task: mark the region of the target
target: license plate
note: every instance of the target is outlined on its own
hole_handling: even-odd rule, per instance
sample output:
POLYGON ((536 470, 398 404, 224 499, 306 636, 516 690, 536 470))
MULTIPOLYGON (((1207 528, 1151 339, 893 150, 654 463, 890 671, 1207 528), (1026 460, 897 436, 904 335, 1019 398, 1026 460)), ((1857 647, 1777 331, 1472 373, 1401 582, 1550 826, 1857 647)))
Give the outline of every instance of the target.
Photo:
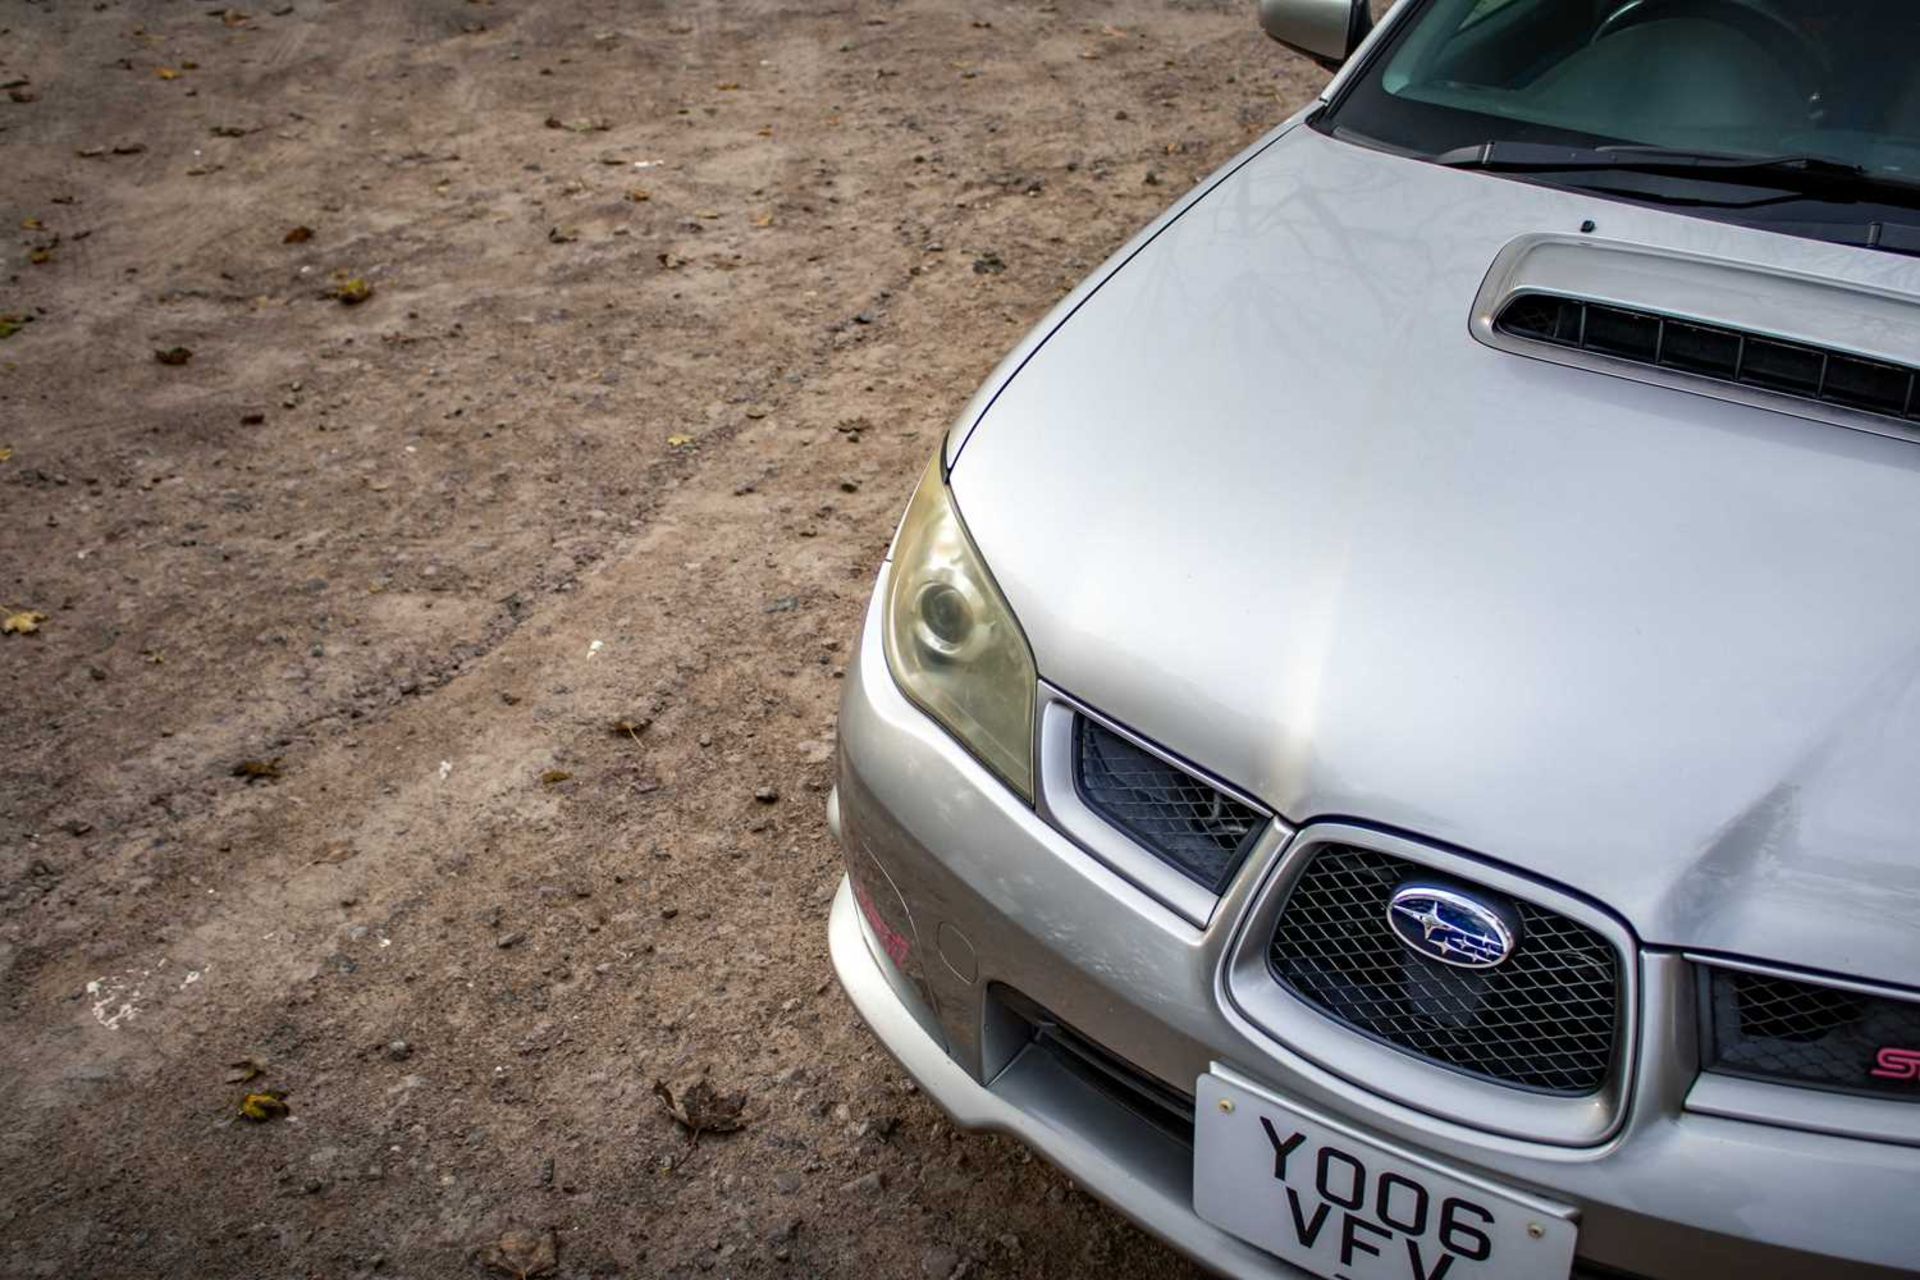
POLYGON ((1201 1076, 1197 1084, 1194 1183, 1195 1210, 1203 1219, 1316 1275, 1335 1280, 1538 1280, 1569 1275, 1578 1231, 1571 1211, 1398 1152, 1309 1114, 1218 1070, 1201 1076))

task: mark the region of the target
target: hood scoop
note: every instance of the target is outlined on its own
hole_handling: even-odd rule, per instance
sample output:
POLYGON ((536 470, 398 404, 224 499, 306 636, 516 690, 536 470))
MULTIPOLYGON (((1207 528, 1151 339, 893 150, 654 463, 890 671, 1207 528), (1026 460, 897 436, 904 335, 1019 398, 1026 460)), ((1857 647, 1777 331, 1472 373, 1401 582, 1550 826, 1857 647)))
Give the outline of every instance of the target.
POLYGON ((1472 324, 1476 338, 1504 350, 1883 434, 1920 439, 1920 299, 1811 277, 1587 239, 1529 236, 1503 250, 1481 291, 1472 324))

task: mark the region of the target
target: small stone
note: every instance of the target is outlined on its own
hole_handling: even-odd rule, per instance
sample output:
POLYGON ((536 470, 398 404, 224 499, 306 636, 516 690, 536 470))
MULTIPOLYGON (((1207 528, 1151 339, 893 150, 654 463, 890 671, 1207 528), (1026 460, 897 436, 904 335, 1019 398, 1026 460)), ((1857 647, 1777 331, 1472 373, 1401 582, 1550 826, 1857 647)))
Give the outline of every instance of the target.
POLYGON ((773 1181, 776 1189, 785 1194, 792 1194, 798 1191, 803 1184, 803 1180, 799 1174, 791 1171, 782 1171, 775 1175, 773 1181))
POLYGON ((496 940, 496 946, 501 949, 510 949, 525 940, 525 933, 518 931, 514 931, 499 936, 496 940))
POLYGON ((406 1039, 394 1039, 386 1045, 386 1054, 389 1059, 395 1061, 404 1061, 411 1055, 412 1047, 406 1039))
POLYGON ((947 1280, 960 1265, 959 1255, 952 1249, 942 1246, 936 1246, 926 1251, 921 1261, 921 1274, 931 1280, 947 1280))
POLYGON ((757 789, 754 794, 754 798, 757 802, 770 805, 777 802, 780 797, 779 791, 774 787, 770 785, 757 789))
POLYGON ((843 1184, 840 1189, 843 1193, 854 1194, 876 1194, 884 1190, 886 1184, 884 1173, 879 1170, 873 1170, 843 1184))

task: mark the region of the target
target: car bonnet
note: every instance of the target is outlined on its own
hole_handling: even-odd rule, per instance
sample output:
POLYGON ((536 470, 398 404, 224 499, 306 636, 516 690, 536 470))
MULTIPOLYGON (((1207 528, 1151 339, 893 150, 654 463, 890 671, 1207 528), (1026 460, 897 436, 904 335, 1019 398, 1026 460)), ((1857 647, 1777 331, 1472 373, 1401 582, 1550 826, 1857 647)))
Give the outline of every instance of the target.
POLYGON ((1030 640, 1043 678, 1251 792, 1294 823, 1335 816, 1418 834, 1563 884, 1612 907, 1645 939, 1902 982, 1920 978, 1920 855, 1920 442, 1519 354, 1475 339, 1473 310, 1497 262, 1527 237, 1566 237, 1856 285, 1902 304, 1920 294, 1920 263, 1393 157, 1298 128, 1282 134, 1103 268, 990 382, 948 441, 957 503, 1030 640))

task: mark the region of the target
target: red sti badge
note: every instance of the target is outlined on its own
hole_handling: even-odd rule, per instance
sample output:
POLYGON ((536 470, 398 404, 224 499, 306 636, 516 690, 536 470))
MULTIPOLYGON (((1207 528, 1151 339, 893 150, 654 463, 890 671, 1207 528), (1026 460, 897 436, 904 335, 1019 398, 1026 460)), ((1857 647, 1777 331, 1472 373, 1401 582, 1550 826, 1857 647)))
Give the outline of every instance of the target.
POLYGON ((1920 1081, 1920 1050, 1888 1046, 1879 1049, 1870 1075, 1877 1078, 1900 1081, 1920 1081))

